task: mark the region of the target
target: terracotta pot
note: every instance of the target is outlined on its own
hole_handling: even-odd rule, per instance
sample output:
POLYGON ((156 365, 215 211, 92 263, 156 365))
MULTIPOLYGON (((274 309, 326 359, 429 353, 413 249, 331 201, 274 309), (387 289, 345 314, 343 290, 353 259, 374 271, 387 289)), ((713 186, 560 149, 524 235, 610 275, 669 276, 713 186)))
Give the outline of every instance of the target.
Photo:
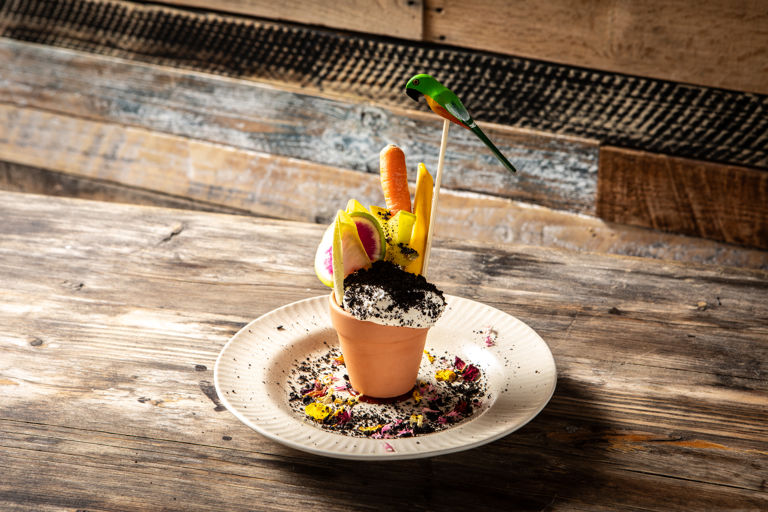
POLYGON ((377 398, 390 398, 402 395, 410 391, 415 386, 429 328, 416 328, 396 326, 387 326, 357 319, 337 306, 333 292, 329 298, 330 313, 332 324, 337 332, 345 363, 352 387, 359 392, 367 396, 377 398))

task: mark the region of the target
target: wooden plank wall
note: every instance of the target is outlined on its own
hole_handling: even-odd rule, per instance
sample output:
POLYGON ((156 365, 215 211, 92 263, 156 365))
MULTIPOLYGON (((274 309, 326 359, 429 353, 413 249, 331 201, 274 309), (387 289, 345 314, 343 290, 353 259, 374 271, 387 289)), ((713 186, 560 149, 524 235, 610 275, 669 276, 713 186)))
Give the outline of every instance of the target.
POLYGON ((159 3, 182 7, 192 7, 201 9, 247 15, 265 19, 291 22, 407 39, 419 40, 423 39, 424 17, 424 7, 421 0, 336 0, 332 1, 298 0, 287 2, 276 2, 269 0, 219 0, 215 2, 208 0, 164 0, 159 3))
MULTIPOLYGON (((279 4, 266 0, 224 0, 216 3, 215 8, 220 11, 368 33, 495 52, 582 67, 763 94, 768 93, 768 3, 758 0, 712 0, 705 2, 686 0, 549 0, 545 2, 538 0, 398 0, 321 2, 302 0, 279 4)), ((202 0, 162 0, 166 4, 210 9, 213 3, 202 0)))
MULTIPOLYGON (((60 180, 59 191, 78 189, 74 180, 82 180, 81 196, 117 198, 124 186, 123 200, 325 222, 350 194, 368 203, 381 203, 375 176, 379 148, 392 141, 405 147, 411 169, 421 160, 434 170, 441 122, 434 115, 385 100, 378 102, 334 88, 255 76, 231 77, 197 71, 165 57, 157 62, 145 53, 131 54, 142 42, 114 41, 121 58, 24 41, 24 32, 0 40, 0 187, 42 191, 40 184, 60 180)), ((764 169, 678 157, 606 145, 606 140, 485 123, 489 135, 522 170, 516 177, 507 173, 472 135, 452 129, 440 230, 444 237, 531 243, 552 243, 563 247, 675 258, 680 247, 697 261, 768 267, 764 254, 717 243, 702 250, 698 242, 678 235, 691 235, 768 250, 768 173, 764 169), (619 228, 614 222, 665 231, 671 235, 619 228)), ((721 74, 737 81, 758 120, 766 99, 753 93, 766 81, 765 48, 758 45, 736 63, 708 71, 701 64, 718 50, 712 39, 698 37, 701 22, 723 38, 739 21, 740 33, 731 35, 726 55, 734 56, 763 33, 763 5, 746 2, 692 9, 693 2, 658 3, 659 13, 690 19, 677 30, 656 22, 644 25, 649 13, 632 3, 557 1, 535 10, 530 2, 520 2, 514 16, 505 3, 484 0, 471 15, 457 1, 377 1, 374 11, 348 0, 312 12, 302 0, 287 7, 255 0, 231 0, 216 4, 220 11, 353 31, 343 36, 378 45, 370 34, 495 51, 642 75, 684 80, 663 74, 674 54, 658 58, 673 36, 697 41, 685 65, 691 83, 724 87, 721 74), (472 37, 468 28, 495 12, 499 20, 515 20, 510 31, 494 20, 480 36, 472 37), (530 39, 565 25, 569 31, 546 47, 530 39), (623 37, 636 37, 637 47, 618 37, 621 26, 623 37), (607 24, 612 30, 594 31, 595 25, 607 24), (752 68, 748 75, 728 66, 752 68), (565 50, 558 59, 545 52, 565 50)), ((195 0, 168 0, 175 7, 206 8, 195 0)), ((665 104, 666 98, 644 99, 636 105, 665 104)), ((96 0, 96 4, 123 4, 142 10, 141 4, 96 0)), ((744 140, 761 140, 765 132, 746 132, 744 140)), ((183 14, 209 19, 203 11, 177 11, 183 14)), ((758 145, 751 161, 764 161, 758 145)))
POLYGON ((599 217, 613 222, 652 227, 663 231, 680 233, 756 247, 765 247, 768 237, 768 172, 733 166, 726 166, 612 147, 602 147, 600 155, 600 174, 597 205, 599 217))

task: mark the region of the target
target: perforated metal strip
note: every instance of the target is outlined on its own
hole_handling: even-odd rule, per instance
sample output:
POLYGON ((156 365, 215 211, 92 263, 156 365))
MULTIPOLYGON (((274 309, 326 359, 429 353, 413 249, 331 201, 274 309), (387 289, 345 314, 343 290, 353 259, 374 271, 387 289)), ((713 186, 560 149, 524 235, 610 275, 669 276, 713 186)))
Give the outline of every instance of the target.
POLYGON ((584 69, 526 59, 272 23, 120 1, 49 0, 0 0, 0 33, 6 37, 240 77, 284 81, 315 89, 346 93, 392 105, 416 107, 402 92, 407 78, 418 72, 430 72, 458 93, 477 120, 597 139, 607 144, 705 160, 768 168, 768 96, 716 89, 584 69))

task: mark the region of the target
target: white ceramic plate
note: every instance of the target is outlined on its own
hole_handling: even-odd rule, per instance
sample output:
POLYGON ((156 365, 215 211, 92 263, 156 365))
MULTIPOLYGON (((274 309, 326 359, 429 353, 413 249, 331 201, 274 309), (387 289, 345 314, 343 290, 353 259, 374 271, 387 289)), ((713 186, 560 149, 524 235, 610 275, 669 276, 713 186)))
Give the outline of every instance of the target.
POLYGON ((445 312, 429 333, 426 344, 428 350, 456 355, 481 367, 490 397, 482 411, 446 430, 412 437, 382 440, 349 436, 320 428, 290 408, 288 378, 297 362, 325 352, 338 343, 329 318, 327 296, 320 296, 292 303, 265 314, 242 328, 222 349, 214 369, 216 391, 224 405, 240 420, 264 436, 290 447, 325 456, 348 459, 405 459, 435 456, 476 447, 510 434, 534 418, 550 400, 556 385, 556 366, 549 348, 533 329, 509 314, 472 300, 446 295, 447 305, 445 312), (490 329, 494 332, 489 345, 486 340, 490 329))

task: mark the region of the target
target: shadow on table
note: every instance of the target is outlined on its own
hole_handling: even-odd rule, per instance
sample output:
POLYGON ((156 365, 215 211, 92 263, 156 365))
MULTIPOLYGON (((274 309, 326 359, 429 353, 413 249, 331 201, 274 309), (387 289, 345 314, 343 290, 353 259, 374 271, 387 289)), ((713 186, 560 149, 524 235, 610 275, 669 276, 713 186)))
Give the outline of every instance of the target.
POLYGON ((600 410, 591 405, 592 401, 584 386, 568 378, 561 378, 551 401, 543 412, 520 430, 502 439, 481 447, 459 453, 424 459, 387 462, 363 462, 311 457, 293 467, 298 483, 309 489, 308 493, 331 509, 390 509, 403 506, 408 510, 420 509, 431 510, 440 508, 478 510, 545 510, 558 501, 591 503, 590 496, 596 497, 606 477, 596 469, 604 459, 605 446, 600 433, 610 430, 600 410))

